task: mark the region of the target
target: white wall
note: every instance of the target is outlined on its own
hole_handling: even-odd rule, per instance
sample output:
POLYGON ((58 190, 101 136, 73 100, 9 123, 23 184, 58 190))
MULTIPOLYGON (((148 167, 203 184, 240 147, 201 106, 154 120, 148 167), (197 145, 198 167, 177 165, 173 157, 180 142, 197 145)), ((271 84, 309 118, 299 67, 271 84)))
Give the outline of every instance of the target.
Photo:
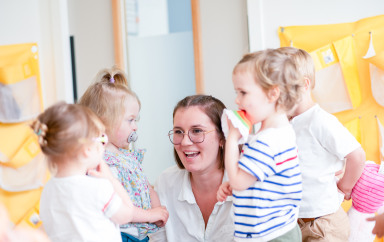
MULTIPOLYGON (((137 147, 147 148, 147 153, 144 160, 144 168, 150 182, 154 182, 160 173, 169 166, 175 165, 173 154, 173 147, 168 138, 167 133, 172 127, 172 111, 178 101, 188 95, 195 94, 195 84, 193 56, 192 31, 158 35, 147 33, 147 37, 129 37, 128 42, 129 65, 132 89, 136 91, 142 102, 141 119, 139 123, 139 138, 137 147)), ((234 103, 235 95, 231 80, 233 67, 248 50, 248 42, 246 8, 245 0, 238 1, 226 0, 200 0, 200 6, 202 35, 203 71, 203 76, 206 94, 212 95, 222 100, 228 107, 236 108, 234 103)))
POLYGON ((142 37, 145 36, 152 36, 168 34, 169 32, 168 12, 167 5, 167 0, 141 0, 137 2, 138 6, 138 17, 139 15, 138 31, 137 35, 142 37))
POLYGON ((277 32, 280 26, 308 25, 317 25, 353 22, 363 18, 384 14, 384 1, 380 0, 332 0, 314 1, 292 0, 247 0, 248 7, 249 25, 250 47, 251 51, 261 50, 267 48, 276 48, 280 46, 280 43, 277 32))
POLYGON ((13 1, 7 0, 0 0, 0 39, 0 45, 7 45, 33 42, 38 44, 40 69, 43 94, 43 100, 45 108, 58 100, 72 101, 72 81, 71 77, 69 44, 67 22, 66 1, 54 0, 17 0, 13 1))
POLYGON ((232 82, 232 71, 234 66, 249 49, 248 44, 247 13, 246 4, 246 0, 200 0, 201 27, 203 60, 203 75, 205 90, 205 94, 210 94, 222 100, 227 107, 233 109, 237 109, 235 102, 235 93, 232 82))
MULTIPOLYGON (((27 42, 39 42, 40 58, 44 97, 46 106, 58 100, 70 100, 69 96, 72 86, 69 53, 69 35, 74 35, 78 86, 78 98, 82 95, 99 69, 111 66, 114 62, 112 18, 111 2, 106 0, 0 0, 0 32, 12 34, 0 34, 0 44, 7 44, 27 42)), ((195 89, 192 38, 192 33, 188 31, 161 36, 149 36, 137 39, 131 39, 130 42, 136 46, 130 54, 141 52, 141 59, 132 59, 131 73, 133 78, 132 87, 138 94, 143 104, 141 120, 139 124, 139 146, 149 149, 144 161, 144 169, 152 183, 167 166, 174 165, 173 150, 166 133, 172 128, 172 112, 177 101, 184 97, 195 93, 195 89), (144 75, 138 75, 138 71, 144 71, 144 75), (158 56, 166 56, 167 60, 158 56), (155 76, 156 71, 161 74, 155 76), (146 43, 151 48, 146 48, 146 43), (183 68, 182 63, 186 64, 183 68)), ((206 94, 210 94, 222 100, 228 107, 236 108, 234 102, 235 97, 231 79, 231 73, 234 65, 248 49, 246 6, 245 0, 200 0, 201 22, 202 32, 203 70, 206 94)))
POLYGON ((80 98, 88 87, 99 70, 103 68, 109 68, 115 64, 114 55, 114 38, 112 18, 112 10, 111 1, 107 0, 68 0, 69 34, 74 36, 77 85, 78 98, 80 98))
POLYGON ((142 37, 129 37, 129 52, 131 84, 132 89, 136 92, 140 99, 142 104, 142 108, 140 112, 140 120, 138 124, 138 131, 139 137, 136 148, 146 148, 147 152, 144 159, 144 170, 150 182, 153 183, 164 169, 175 164, 173 153, 173 147, 167 135, 169 130, 173 129, 173 119, 172 117, 173 109, 177 102, 186 96, 195 94, 194 68, 193 55, 193 41, 191 32, 182 32, 165 35, 142 37))

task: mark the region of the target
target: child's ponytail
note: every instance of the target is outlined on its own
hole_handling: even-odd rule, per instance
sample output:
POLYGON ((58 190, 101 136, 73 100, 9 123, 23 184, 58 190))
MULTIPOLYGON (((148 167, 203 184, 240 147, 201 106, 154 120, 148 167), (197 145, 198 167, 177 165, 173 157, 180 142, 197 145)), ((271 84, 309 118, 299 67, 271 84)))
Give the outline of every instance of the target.
POLYGON ((114 128, 121 122, 122 118, 126 111, 125 100, 132 96, 139 103, 139 107, 141 107, 140 101, 135 93, 131 90, 125 73, 120 69, 115 66, 113 67, 100 70, 97 74, 93 84, 89 86, 79 101, 79 104, 83 105, 89 108, 101 119, 105 126, 107 134, 110 134, 114 128))
POLYGON ((74 104, 67 104, 64 102, 60 102, 50 107, 38 116, 36 120, 31 125, 31 127, 37 136, 42 151, 50 160, 54 161, 56 158, 64 156, 73 157, 78 155, 78 151, 84 143, 80 142, 82 140, 90 140, 98 136, 104 132, 104 126, 100 120, 89 108, 74 104))
POLYGON ((115 66, 114 65, 111 69, 107 68, 100 70, 97 74, 95 80, 97 81, 95 82, 110 83, 110 85, 121 85, 126 86, 129 90, 130 88, 130 87, 126 74, 120 69, 115 66))

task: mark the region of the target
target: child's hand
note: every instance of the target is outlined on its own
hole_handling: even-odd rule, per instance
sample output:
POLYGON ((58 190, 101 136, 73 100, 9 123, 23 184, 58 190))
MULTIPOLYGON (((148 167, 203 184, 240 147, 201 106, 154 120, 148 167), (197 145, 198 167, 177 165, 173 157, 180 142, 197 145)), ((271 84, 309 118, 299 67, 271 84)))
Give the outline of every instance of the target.
POLYGON ((238 141, 241 137, 241 134, 239 130, 233 126, 231 121, 227 118, 227 121, 229 130, 227 139, 229 139, 229 137, 233 137, 234 138, 238 141))
POLYGON ((169 216, 169 214, 165 206, 158 206, 160 207, 153 208, 150 210, 151 214, 149 223, 155 223, 158 227, 162 227, 165 226, 169 216))
POLYGON ((221 202, 225 201, 227 197, 228 196, 232 195, 232 188, 230 186, 229 182, 226 182, 222 183, 217 192, 217 200, 221 202))
POLYGON ((380 214, 374 217, 372 217, 365 219, 368 221, 375 221, 375 225, 372 231, 372 234, 378 235, 376 236, 380 238, 383 237, 384 233, 384 214, 380 214))
POLYGON ((339 184, 337 184, 338 192, 344 194, 344 200, 350 200, 351 198, 351 191, 345 192, 344 189, 343 190, 340 186, 339 188, 339 184))
POLYGON ((109 180, 114 179, 113 175, 109 167, 104 161, 100 161, 100 162, 95 169, 89 170, 87 172, 88 175, 100 178, 104 178, 109 179, 109 180))

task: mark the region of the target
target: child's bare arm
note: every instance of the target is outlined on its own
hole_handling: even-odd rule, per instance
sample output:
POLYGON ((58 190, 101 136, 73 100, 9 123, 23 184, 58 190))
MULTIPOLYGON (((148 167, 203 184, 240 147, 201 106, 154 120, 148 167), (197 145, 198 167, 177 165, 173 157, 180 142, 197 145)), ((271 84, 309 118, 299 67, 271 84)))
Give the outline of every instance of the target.
POLYGON ((164 226, 168 218, 168 212, 165 207, 158 207, 153 209, 145 210, 134 206, 128 194, 124 188, 118 180, 114 178, 107 164, 103 160, 99 165, 96 170, 91 170, 87 173, 92 176, 104 178, 108 179, 112 184, 114 189, 117 194, 122 200, 124 204, 120 208, 111 218, 112 221, 117 224, 123 224, 131 222, 154 223, 160 221, 164 226))
POLYGON ((238 162, 240 155, 238 144, 238 140, 240 139, 240 134, 238 130, 234 128, 230 121, 228 123, 229 129, 229 133, 226 141, 225 148, 225 165, 227 172, 230 186, 235 190, 244 190, 250 187, 257 179, 255 177, 239 168, 238 166, 238 162))
POLYGON ((153 208, 161 206, 160 200, 157 193, 154 189, 152 185, 147 181, 148 183, 149 191, 151 202, 151 207, 153 208))
MULTIPOLYGON (((147 180, 148 184, 149 190, 151 202, 151 207, 153 208, 160 207, 161 205, 160 200, 157 193, 154 189, 152 185, 147 180)), ((160 220, 155 222, 154 223, 159 227, 163 227, 165 224, 165 222, 160 220)))
POLYGON ((168 219, 169 214, 165 206, 161 206, 154 208, 145 210, 134 206, 133 218, 131 222, 148 223, 156 223, 157 226, 161 227, 165 225, 168 219))
POLYGON ((338 183, 338 187, 345 195, 345 199, 348 200, 351 198, 351 193, 352 189, 360 177, 363 171, 366 159, 364 150, 360 147, 355 150, 347 155, 346 158, 346 163, 344 175, 340 180, 338 183))

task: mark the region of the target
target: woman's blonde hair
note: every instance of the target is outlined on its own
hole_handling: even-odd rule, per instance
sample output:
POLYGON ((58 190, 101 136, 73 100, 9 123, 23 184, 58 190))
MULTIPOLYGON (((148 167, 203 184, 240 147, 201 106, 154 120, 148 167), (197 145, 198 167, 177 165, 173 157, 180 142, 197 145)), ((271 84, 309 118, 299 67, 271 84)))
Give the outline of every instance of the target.
POLYGON ((98 72, 95 78, 94 83, 89 86, 79 101, 79 104, 86 106, 96 113, 103 122, 106 127, 107 134, 110 134, 113 129, 120 123, 125 111, 125 102, 128 97, 132 97, 135 98, 141 107, 140 101, 135 93, 131 90, 126 76, 124 72, 116 67, 114 67, 107 69, 103 69, 98 72))
POLYGON ((274 87, 278 87, 280 91, 280 94, 276 102, 276 106, 285 110, 288 111, 293 108, 300 98, 301 96, 301 90, 304 85, 300 73, 296 64, 289 56, 276 49, 268 49, 247 54, 238 62, 233 71, 233 75, 247 72, 253 77, 254 81, 258 83, 266 93, 274 87))
POLYGON ((50 107, 38 116, 31 125, 32 128, 37 135, 40 146, 42 151, 53 163, 61 157, 77 157, 80 150, 84 144, 83 140, 91 140, 97 137, 104 132, 104 126, 101 121, 89 108, 75 104, 68 104, 64 102, 60 102, 50 107))

